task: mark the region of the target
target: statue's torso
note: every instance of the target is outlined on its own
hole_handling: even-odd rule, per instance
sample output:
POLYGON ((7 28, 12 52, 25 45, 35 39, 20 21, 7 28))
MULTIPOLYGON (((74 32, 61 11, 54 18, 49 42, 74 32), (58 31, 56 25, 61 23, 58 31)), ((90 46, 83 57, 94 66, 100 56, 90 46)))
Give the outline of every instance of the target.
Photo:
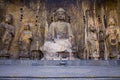
POLYGON ((3 22, 3 23, 0 24, 0 28, 5 30, 1 32, 3 33, 1 34, 0 35, 2 35, 1 39, 3 39, 1 41, 4 46, 2 46, 6 49, 8 49, 9 45, 10 45, 12 40, 15 33, 15 31, 14 26, 11 25, 3 22))
POLYGON ((66 40, 69 36, 68 29, 69 28, 71 27, 67 24, 70 24, 66 22, 54 22, 52 26, 50 27, 54 27, 54 31, 55 33, 54 38, 61 39, 61 38, 64 39, 66 38, 66 40))

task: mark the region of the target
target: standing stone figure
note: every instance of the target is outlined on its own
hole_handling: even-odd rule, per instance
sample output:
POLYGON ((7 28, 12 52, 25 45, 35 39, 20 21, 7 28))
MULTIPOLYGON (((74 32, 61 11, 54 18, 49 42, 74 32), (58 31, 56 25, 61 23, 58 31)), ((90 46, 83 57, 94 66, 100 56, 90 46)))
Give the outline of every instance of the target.
POLYGON ((50 60, 53 59, 57 59, 59 58, 58 53, 59 52, 69 52, 71 57, 72 55, 72 49, 71 49, 72 47, 73 35, 70 23, 66 22, 65 19, 66 18, 65 13, 66 13, 64 9, 60 8, 56 11, 56 16, 57 20, 56 22, 52 22, 50 25, 49 32, 48 36, 49 34, 49 38, 46 42, 45 40, 45 43, 43 47, 44 51, 46 51, 47 55, 46 53, 46 59, 50 60))
POLYGON ((32 40, 32 31, 31 33, 29 24, 25 24, 24 30, 22 31, 19 41, 19 48, 20 54, 19 52, 19 57, 27 57, 28 56, 29 58, 30 52, 30 48, 32 40))
POLYGON ((90 29, 88 31, 88 35, 87 39, 88 43, 89 57, 95 59, 93 60, 98 60, 99 56, 99 44, 97 36, 97 30, 93 24, 92 25, 92 21, 89 25, 90 25, 88 29, 90 29))
POLYGON ((10 14, 9 14, 5 16, 5 22, 2 22, 0 25, 0 54, 8 54, 11 46, 11 44, 13 40, 15 33, 15 29, 13 25, 12 26, 13 20, 13 16, 10 14))
POLYGON ((109 18, 108 22, 108 26, 106 30, 106 38, 107 46, 109 53, 109 57, 113 59, 117 58, 118 54, 118 38, 119 30, 118 32, 119 28, 115 25, 115 20, 113 18, 109 18))

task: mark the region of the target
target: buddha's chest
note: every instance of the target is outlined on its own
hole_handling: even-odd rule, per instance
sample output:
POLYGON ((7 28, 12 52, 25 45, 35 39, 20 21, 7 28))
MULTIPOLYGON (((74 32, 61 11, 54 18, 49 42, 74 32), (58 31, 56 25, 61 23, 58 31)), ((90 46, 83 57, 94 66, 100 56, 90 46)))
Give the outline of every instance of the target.
POLYGON ((58 32, 65 32, 65 34, 68 30, 67 24, 63 23, 57 23, 55 27, 55 31, 58 32))

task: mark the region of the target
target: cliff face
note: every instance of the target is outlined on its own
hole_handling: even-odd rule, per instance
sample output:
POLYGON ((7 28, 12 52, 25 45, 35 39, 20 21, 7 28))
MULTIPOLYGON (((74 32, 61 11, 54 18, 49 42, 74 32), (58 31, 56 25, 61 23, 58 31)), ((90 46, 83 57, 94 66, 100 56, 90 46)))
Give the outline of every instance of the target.
POLYGON ((34 35, 38 36, 40 39, 40 46, 42 46, 43 45, 45 36, 44 37, 46 30, 47 32, 46 28, 51 22, 51 16, 55 10, 59 8, 60 7, 64 8, 69 16, 70 16, 70 22, 72 26, 74 35, 75 37, 75 45, 79 46, 80 49, 83 49, 84 47, 84 26, 85 25, 84 23, 83 16, 87 16, 87 11, 89 11, 90 16, 94 19, 94 23, 97 28, 99 28, 98 25, 98 16, 99 16, 102 22, 102 25, 105 27, 107 27, 107 18, 112 17, 114 17, 116 21, 116 25, 120 26, 120 22, 119 24, 120 18, 120 1, 118 0, 1 0, 0 5, 0 15, 1 21, 5 19, 4 18, 3 16, 6 14, 12 14, 14 18, 14 24, 16 31, 15 38, 12 45, 11 50, 13 52, 19 50, 15 47, 19 45, 17 45, 17 41, 19 38, 20 33, 22 29, 22 27, 25 23, 29 23, 32 31, 34 35), (23 9, 23 11, 21 13, 20 10, 22 7, 23 9), (106 22, 105 24, 104 17, 106 17, 106 22), (21 14, 23 14, 22 21, 21 18, 21 14), (37 26, 34 25, 38 24, 37 25, 37 26), (37 18, 35 17, 38 16, 37 18))

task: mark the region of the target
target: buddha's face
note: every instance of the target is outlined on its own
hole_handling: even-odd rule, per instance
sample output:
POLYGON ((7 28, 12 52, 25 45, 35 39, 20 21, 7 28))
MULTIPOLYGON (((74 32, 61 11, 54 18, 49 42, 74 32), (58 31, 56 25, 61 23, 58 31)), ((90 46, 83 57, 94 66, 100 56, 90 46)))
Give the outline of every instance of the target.
POLYGON ((58 21, 59 20, 65 20, 65 12, 59 11, 57 14, 58 21))

